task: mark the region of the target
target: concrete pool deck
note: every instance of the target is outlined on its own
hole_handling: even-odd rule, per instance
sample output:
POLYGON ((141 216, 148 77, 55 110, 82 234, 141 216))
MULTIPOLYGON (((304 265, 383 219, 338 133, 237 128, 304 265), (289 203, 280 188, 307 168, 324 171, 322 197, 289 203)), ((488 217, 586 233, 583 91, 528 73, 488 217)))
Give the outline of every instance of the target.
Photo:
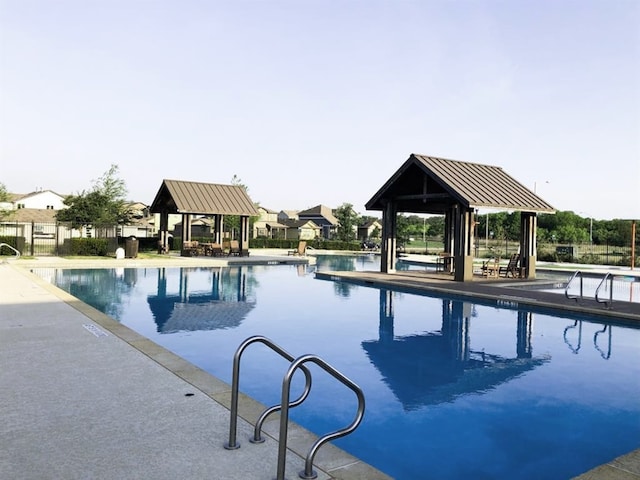
MULTIPOLYGON (((275 417, 264 425, 265 444, 249 443, 254 428, 244 418, 255 421, 264 406, 243 395, 239 403, 238 439, 242 448, 227 451, 223 446, 229 436, 230 386, 30 273, 24 266, 65 262, 50 259, 46 262, 26 262, 20 266, 0 264, 0 422, 0 478, 7 479, 199 479, 274 479, 277 471, 279 421, 275 417)), ((389 477, 328 443, 319 450, 313 465, 319 479, 385 479, 389 477)), ((304 457, 317 437, 292 423, 289 432, 286 477, 293 480, 304 467, 304 457)))
MULTIPOLYGON (((253 256, 248 259, 175 258, 144 260, 68 260, 55 257, 11 262, 0 265, 0 361, 3 366, 0 376, 0 412, 3 446, 0 452, 0 478, 25 479, 123 478, 184 479, 216 478, 233 479, 275 479, 277 456, 278 423, 275 418, 265 425, 267 441, 260 446, 248 442, 253 427, 245 419, 254 420, 264 406, 247 397, 241 397, 238 438, 243 447, 232 451, 225 450, 222 445, 228 438, 230 387, 226 384, 32 274, 30 268, 152 267, 157 266, 220 266, 232 263, 256 264, 307 263, 307 258, 253 256)), ((492 281, 461 284, 416 272, 403 272, 392 279, 376 272, 364 272, 356 279, 347 279, 347 272, 329 273, 344 280, 379 286, 395 286, 398 281, 407 289, 429 289, 479 298, 519 297, 519 301, 529 295, 492 281)), ((320 449, 314 465, 320 479, 381 479, 389 477, 329 444, 320 449)), ((612 480, 640 479, 640 449, 579 476, 579 480, 598 479, 612 480)), ((304 456, 316 437, 294 424, 290 430, 287 478, 298 478, 298 472, 304 468, 304 456)), ((640 304, 630 310, 620 321, 640 320, 640 304)), ((553 297, 543 302, 567 301, 562 295, 548 293, 553 297)), ((576 311, 575 301, 569 303, 558 308, 576 311)), ((604 307, 599 304, 580 308, 596 307, 599 315, 604 307)))

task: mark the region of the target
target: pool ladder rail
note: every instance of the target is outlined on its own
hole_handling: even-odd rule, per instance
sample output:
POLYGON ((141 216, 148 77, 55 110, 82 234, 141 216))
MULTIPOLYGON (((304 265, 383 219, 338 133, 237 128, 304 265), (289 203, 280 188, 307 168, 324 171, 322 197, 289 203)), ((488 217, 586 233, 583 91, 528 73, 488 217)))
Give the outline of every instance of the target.
MULTIPOLYGON (((21 255, 19 251, 17 249, 10 245, 6 243, 0 243, 0 251, 5 247, 6 247, 11 250, 15 253, 15 259, 19 259, 21 255)), ((7 261, 5 260, 4 260, 3 263, 7 261)))
MULTIPOLYGON (((599 303, 603 303, 608 308, 612 308, 613 298, 613 282, 615 275, 609 272, 607 272, 598 285, 596 289, 594 299, 599 303), (601 288, 607 289, 607 282, 608 280, 609 298, 601 299, 600 294, 601 288)), ((574 272, 572 276, 565 286, 565 294, 566 298, 575 300, 576 301, 584 299, 583 276, 583 272, 578 270, 579 271, 574 272), (570 294, 569 291, 572 284, 577 278, 579 281, 579 295, 570 294)))
POLYGON ((305 479, 313 479, 317 477, 317 473, 313 469, 313 461, 317 452, 321 446, 330 441, 347 435, 355 430, 361 422, 364 415, 365 405, 365 399, 361 388, 318 356, 310 354, 295 357, 264 336, 252 336, 243 341, 235 352, 233 360, 232 389, 229 436, 229 441, 223 446, 229 450, 239 449, 240 445, 237 441, 237 428, 240 364, 241 356, 248 346, 254 343, 261 343, 270 348, 284 358, 291 362, 289 368, 283 377, 281 403, 268 408, 259 416, 254 428, 254 434, 251 443, 260 443, 265 442, 261 435, 262 426, 267 417, 273 413, 281 411, 280 418, 279 443, 276 480, 284 480, 286 459, 289 409, 302 404, 310 393, 312 381, 311 374, 305 363, 313 362, 353 391, 358 399, 358 405, 355 418, 347 427, 327 434, 317 439, 310 449, 305 460, 305 469, 299 472, 299 477, 305 479), (305 389, 297 399, 290 401, 290 389, 293 376, 299 368, 305 374, 305 389))

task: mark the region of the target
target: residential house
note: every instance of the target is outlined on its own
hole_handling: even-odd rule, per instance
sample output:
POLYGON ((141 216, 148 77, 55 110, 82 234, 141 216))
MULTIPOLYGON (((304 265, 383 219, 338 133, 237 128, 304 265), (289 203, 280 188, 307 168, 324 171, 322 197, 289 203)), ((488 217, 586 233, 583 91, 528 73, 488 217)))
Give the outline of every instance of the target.
POLYGON ((10 194, 11 206, 6 208, 10 210, 28 209, 45 210, 60 210, 67 207, 64 204, 64 196, 56 193, 50 190, 39 190, 26 194, 10 194))
POLYGON ((380 221, 376 219, 367 221, 358 227, 358 231, 357 236, 360 241, 364 242, 370 240, 374 238, 379 239, 381 236, 381 232, 382 226, 380 221), (377 235, 374 234, 377 233, 377 235))
MULTIPOLYGON (((212 237, 214 229, 214 223, 212 218, 202 216, 204 217, 195 218, 191 220, 191 237, 212 237)), ((172 234, 177 237, 182 237, 182 221, 175 223, 172 234)))
POLYGON ((289 239, 308 240, 312 240, 321 236, 322 229, 311 220, 290 220, 283 223, 286 225, 286 229, 284 238, 289 239))
POLYGON ((332 239, 337 231, 337 229, 339 222, 330 208, 323 205, 318 205, 318 206, 299 212, 298 217, 301 221, 306 220, 311 221, 321 228, 321 236, 326 239, 332 239))
POLYGON ((278 221, 279 214, 278 212, 259 206, 260 218, 253 223, 253 238, 261 237, 272 238, 286 238, 287 226, 278 221))
POLYGON ((278 222, 283 224, 287 221, 292 220, 297 220, 299 219, 298 215, 298 211, 292 210, 281 210, 278 214, 278 222))

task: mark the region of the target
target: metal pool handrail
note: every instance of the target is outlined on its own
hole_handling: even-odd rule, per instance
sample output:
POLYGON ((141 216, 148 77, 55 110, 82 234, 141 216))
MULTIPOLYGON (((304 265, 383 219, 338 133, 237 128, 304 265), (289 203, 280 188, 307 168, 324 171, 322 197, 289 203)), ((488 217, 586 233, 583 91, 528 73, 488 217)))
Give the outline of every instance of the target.
MULTIPOLYGON (((247 347, 254 343, 259 342, 264 344, 289 361, 294 361, 295 357, 267 338, 263 336, 252 336, 243 341, 235 352, 233 361, 232 384, 232 393, 230 411, 230 417, 229 440, 224 446, 227 450, 233 450, 241 447, 237 440, 237 426, 239 387, 240 366, 240 362, 242 354, 247 347)), ((260 435, 261 426, 267 417, 271 414, 281 409, 282 404, 267 408, 260 416, 255 426, 254 434, 254 438, 250 440, 253 443, 260 443, 263 441, 260 435)), ((287 398, 287 409, 292 408, 302 403, 307 397, 311 388, 311 376, 310 372, 305 366, 299 366, 305 375, 305 388, 301 396, 297 399, 289 404, 287 398)))
POLYGON ((565 286, 565 294, 566 298, 576 300, 577 303, 579 299, 583 299, 583 276, 582 272, 578 270, 572 276, 565 286), (579 296, 577 295, 569 295, 569 290, 570 286, 577 276, 580 281, 580 292, 579 296))
POLYGON ((18 259, 19 258, 21 254, 20 253, 17 249, 10 245, 6 243, 0 243, 0 249, 5 246, 14 251, 16 255, 16 259, 18 259))
POLYGON ((299 477, 305 479, 315 479, 317 475, 313 468, 313 461, 318 449, 328 441, 345 436, 354 431, 360 424, 364 415, 365 405, 365 399, 361 388, 318 356, 308 354, 300 357, 293 361, 283 379, 282 392, 282 408, 280 422, 279 446, 277 472, 276 480, 284 480, 287 444, 288 410, 291 380, 296 369, 303 367, 304 363, 313 362, 353 391, 357 395, 358 405, 356 416, 350 425, 344 428, 320 437, 311 447, 305 461, 305 469, 299 473, 299 477))
MULTIPOLYGON (((596 301, 600 303, 604 303, 607 308, 611 308, 610 307, 613 301, 613 283, 614 275, 608 272, 601 281, 597 288, 595 293, 595 297, 596 301), (609 279, 609 300, 600 300, 599 294, 601 287, 606 284, 607 279, 609 279)), ((606 290, 606 285, 605 288, 606 290)))

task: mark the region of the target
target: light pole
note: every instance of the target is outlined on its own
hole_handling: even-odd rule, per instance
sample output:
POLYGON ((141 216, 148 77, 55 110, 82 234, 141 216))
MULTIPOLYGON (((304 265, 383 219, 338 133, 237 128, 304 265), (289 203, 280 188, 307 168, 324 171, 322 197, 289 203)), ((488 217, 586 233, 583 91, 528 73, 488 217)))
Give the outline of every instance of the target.
POLYGON ((593 245, 593 216, 589 215, 589 213, 585 212, 579 212, 579 213, 588 215, 589 216, 590 224, 589 232, 590 240, 591 245, 593 245))
MULTIPOLYGON (((534 181, 534 186, 533 193, 536 194, 537 192, 537 181, 534 181)), ((548 184, 551 183, 547 180, 544 181, 545 184, 548 184)))
POLYGON ((488 244, 489 226, 489 214, 487 211, 486 218, 486 223, 485 228, 486 226, 485 237, 485 247, 488 252, 488 244))

